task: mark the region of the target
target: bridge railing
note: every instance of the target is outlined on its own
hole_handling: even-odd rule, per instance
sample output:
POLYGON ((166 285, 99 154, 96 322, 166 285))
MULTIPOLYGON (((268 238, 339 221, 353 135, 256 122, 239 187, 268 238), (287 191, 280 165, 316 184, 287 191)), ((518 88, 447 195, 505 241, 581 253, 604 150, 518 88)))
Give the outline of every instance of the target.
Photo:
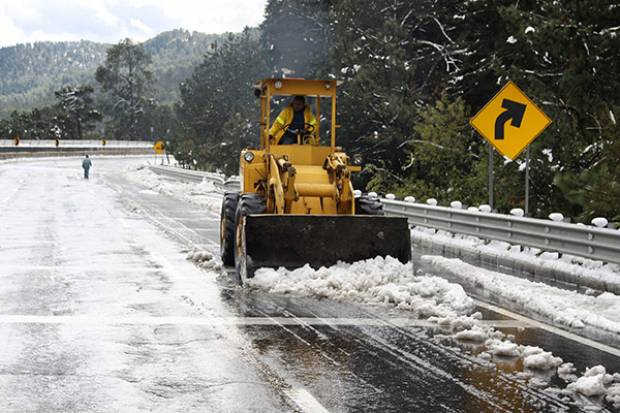
MULTIPOLYGON (((153 146, 153 143, 148 141, 134 141, 112 140, 107 140, 105 146, 103 145, 101 140, 60 140, 58 148, 78 148, 121 147, 125 148, 129 147, 134 148, 149 148, 153 146)), ((0 139, 0 147, 5 148, 55 148, 55 142, 49 139, 41 140, 36 140, 24 139, 19 141, 19 145, 15 145, 14 139, 0 139)))
POLYGON ((620 231, 617 230, 541 219, 537 219, 493 213, 478 212, 459 209, 393 200, 381 199, 386 215, 406 217, 410 225, 430 228, 487 239, 507 242, 514 245, 522 245, 584 257, 605 262, 620 263, 620 231))

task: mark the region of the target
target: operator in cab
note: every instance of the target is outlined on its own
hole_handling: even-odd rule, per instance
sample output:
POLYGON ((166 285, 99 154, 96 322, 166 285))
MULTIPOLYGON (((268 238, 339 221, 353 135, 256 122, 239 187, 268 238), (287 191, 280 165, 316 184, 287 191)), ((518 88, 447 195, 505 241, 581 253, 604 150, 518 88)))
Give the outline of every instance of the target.
POLYGON ((303 136, 310 136, 316 140, 316 129, 317 121, 311 109, 306 103, 305 96, 294 96, 292 102, 282 110, 274 122, 269 132, 270 141, 278 145, 286 145, 298 143, 297 137, 299 134, 303 136))

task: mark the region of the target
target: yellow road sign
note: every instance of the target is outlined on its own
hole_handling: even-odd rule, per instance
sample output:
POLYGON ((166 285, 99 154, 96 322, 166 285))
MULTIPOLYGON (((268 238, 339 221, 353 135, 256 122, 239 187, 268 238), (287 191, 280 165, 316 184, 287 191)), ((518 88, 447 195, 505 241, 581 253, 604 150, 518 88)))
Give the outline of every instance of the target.
POLYGON ((163 154, 165 149, 165 143, 163 140, 160 140, 156 141, 153 147, 154 151, 155 149, 156 154, 163 154))
POLYGON ((470 125, 503 155, 513 160, 517 158, 520 154, 551 122, 547 115, 530 100, 513 82, 509 81, 470 121, 470 125))

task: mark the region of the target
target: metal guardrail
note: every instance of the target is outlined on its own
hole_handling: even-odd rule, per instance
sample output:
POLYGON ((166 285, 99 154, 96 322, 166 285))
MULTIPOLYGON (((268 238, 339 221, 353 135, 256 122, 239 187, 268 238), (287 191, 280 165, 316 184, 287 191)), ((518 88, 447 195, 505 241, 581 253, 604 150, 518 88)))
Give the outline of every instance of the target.
POLYGON ((76 148, 44 148, 40 147, 32 148, 22 148, 18 151, 12 150, 5 150, 9 148, 0 147, 0 160, 21 159, 55 157, 59 157, 84 156, 84 154, 94 155, 115 156, 140 155, 148 155, 152 153, 152 149, 148 148, 122 147, 76 148))
MULTIPOLYGON (((477 212, 460 209, 385 199, 381 199, 386 215, 406 217, 410 225, 424 227, 477 237, 483 239, 503 241, 511 244, 539 248, 546 251, 554 251, 588 258, 600 261, 620 264, 620 230, 606 229, 596 227, 492 213, 477 212)), ((227 179, 222 175, 170 167, 150 166, 154 172, 194 182, 200 182, 204 179, 212 180, 219 187, 225 190, 239 190, 239 180, 227 179)))
POLYGON ((484 239, 504 241, 514 245, 522 245, 584 257, 606 262, 620 264, 620 231, 546 220, 518 217, 500 214, 479 212, 393 200, 381 199, 386 215, 406 217, 411 225, 425 227, 478 237, 484 239))
POLYGON ((232 191, 240 189, 240 183, 238 179, 232 178, 227 179, 224 175, 208 172, 191 170, 168 166, 158 166, 152 165, 148 167, 154 172, 160 175, 169 176, 180 180, 184 180, 190 182, 201 182, 206 179, 213 182, 217 187, 223 190, 228 190, 232 191))
MULTIPOLYGON (((152 148, 153 143, 148 141, 134 141, 112 140, 107 140, 104 147, 101 140, 66 140, 64 139, 59 141, 59 148, 118 148, 116 147, 125 148, 152 148)), ((55 148, 55 142, 50 139, 35 140, 31 139, 24 139, 20 141, 18 146, 15 145, 14 140, 10 139, 0 139, 0 148, 7 148, 17 149, 22 148, 55 148)))

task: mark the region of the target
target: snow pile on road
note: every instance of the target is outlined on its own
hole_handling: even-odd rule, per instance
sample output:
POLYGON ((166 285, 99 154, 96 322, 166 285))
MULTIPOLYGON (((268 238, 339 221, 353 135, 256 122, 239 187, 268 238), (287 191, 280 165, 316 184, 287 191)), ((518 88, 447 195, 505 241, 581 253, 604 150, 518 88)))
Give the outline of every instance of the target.
MULTIPOLYGON (((562 364, 563 360, 546 351, 539 347, 518 345, 506 337, 504 333, 493 328, 481 326, 479 320, 471 318, 472 325, 465 329, 461 330, 454 330, 466 324, 451 324, 452 337, 459 341, 471 343, 482 346, 486 349, 480 355, 482 359, 489 360, 494 356, 504 358, 522 358, 524 368, 530 370, 537 370, 542 371, 553 370, 562 364)), ((439 326, 445 328, 445 324, 439 326)))
POLYGON ((289 294, 299 296, 310 296, 343 301, 393 305, 399 308, 413 311, 417 315, 437 324, 439 329, 458 341, 471 343, 483 347, 488 360, 494 356, 503 357, 521 357, 527 370, 552 370, 562 364, 562 359, 540 348, 518 345, 509 340, 514 338, 481 323, 482 315, 476 312, 472 314, 474 307, 473 301, 458 284, 452 283, 442 278, 428 275, 413 276, 411 264, 404 264, 390 257, 384 258, 378 257, 350 264, 340 263, 331 267, 315 270, 308 266, 294 270, 261 268, 255 273, 255 277, 247 282, 249 286, 277 294, 289 294))
MULTIPOLYGON (((556 371, 559 378, 569 384, 564 388, 553 387, 546 389, 551 393, 556 393, 560 396, 572 398, 578 405, 589 406, 592 402, 589 398, 603 398, 617 409, 620 408, 620 374, 608 374, 603 366, 599 365, 588 369, 580 376, 575 374, 576 370, 573 363, 563 363, 562 359, 539 347, 516 344, 513 337, 481 324, 480 317, 474 315, 470 316, 431 318, 441 329, 446 329, 451 333, 450 337, 462 342, 476 345, 481 351, 478 355, 480 360, 490 363, 497 359, 521 359, 524 370, 522 375, 529 378, 536 383, 551 372, 556 371)), ((437 266, 463 282, 486 290, 487 292, 520 305, 524 309, 529 309, 558 323, 573 326, 590 326, 616 332, 620 331, 620 297, 607 293, 595 297, 581 294, 478 268, 464 263, 460 260, 431 256, 423 256, 422 260, 437 266)))
MULTIPOLYGON (((427 275, 412 275, 412 264, 402 264, 397 259, 379 257, 350 264, 340 263, 331 267, 315 270, 307 266, 294 270, 261 268, 256 272, 255 277, 247 282, 248 286, 277 294, 286 294, 373 304, 385 304, 412 311, 421 318, 426 317, 437 325, 437 331, 434 336, 437 340, 449 339, 474 347, 478 353, 479 360, 490 365, 505 359, 521 360, 523 371, 518 374, 534 383, 547 383, 554 372, 569 385, 564 388, 547 388, 565 398, 572 397, 576 402, 581 397, 605 396, 608 402, 620 404, 620 375, 611 376, 600 366, 587 370, 581 378, 576 375, 574 366, 540 347, 516 344, 513 337, 485 324, 480 313, 472 313, 475 306, 472 299, 468 297, 461 286, 441 278, 427 275)), ((528 297, 544 301, 554 297, 549 291, 543 291, 546 286, 530 282, 530 284, 499 284, 490 290, 496 294, 502 291, 518 291, 518 297, 528 297)), ((483 287, 496 285, 496 275, 479 278, 466 272, 470 278, 462 278, 469 282, 479 282, 483 287)), ((457 260, 436 261, 441 264, 455 264, 460 272, 468 265, 457 260)), ((561 300, 550 304, 555 309, 559 308, 561 300)), ((596 297, 582 296, 595 301, 596 297)), ((423 257, 425 261, 436 257, 423 257)), ((571 296, 566 296, 567 300, 575 299, 571 296)), ((453 273, 456 268, 448 266, 453 273)), ((513 282, 524 282, 516 278, 513 282)))
POLYGON ((411 230, 412 242, 443 245, 450 247, 479 252, 493 256, 507 257, 523 264, 533 264, 542 269, 553 270, 571 274, 577 279, 582 280, 583 285, 590 279, 594 284, 609 283, 620 284, 620 265, 606 264, 602 262, 566 254, 560 256, 556 253, 544 253, 540 249, 520 246, 498 241, 487 242, 486 240, 471 236, 451 233, 450 232, 421 227, 417 227, 411 230))
POLYGON ((620 408, 620 374, 617 373, 612 375, 607 372, 604 366, 598 365, 590 368, 586 368, 585 372, 579 377, 574 374, 575 369, 572 363, 565 363, 558 368, 558 376, 569 384, 564 388, 552 387, 546 389, 549 393, 561 396, 563 400, 568 401, 572 399, 574 403, 588 411, 608 411, 601 407, 604 400, 611 404, 615 410, 620 408))
POLYGON ((511 341, 507 341, 501 340, 494 339, 487 341, 486 345, 489 349, 490 353, 496 356, 501 357, 505 357, 509 358, 516 357, 520 357, 522 353, 521 347, 511 341))
POLYGON ((448 330, 454 332, 458 332, 464 330, 469 329, 478 324, 478 322, 482 317, 481 313, 477 312, 470 315, 463 315, 456 317, 430 317, 428 321, 436 322, 438 326, 445 330, 448 330))
POLYGON ((616 409, 620 409, 620 383, 613 383, 606 391, 606 395, 605 399, 607 402, 612 403, 614 408, 616 409))
POLYGON ((582 395, 590 398, 603 397, 604 395, 605 400, 613 405, 614 409, 620 408, 620 375, 616 373, 612 375, 607 372, 604 366, 598 365, 587 369, 581 377, 573 376, 568 380, 572 381, 561 393, 565 395, 582 395))
POLYGON ((480 326, 474 325, 469 329, 456 332, 454 336, 457 340, 473 342, 477 343, 481 343, 486 341, 488 337, 488 332, 480 326))
POLYGON ((556 368, 564 362, 560 357, 556 357, 550 352, 544 352, 541 348, 537 347, 526 346, 522 353, 523 359, 523 364, 526 369, 535 370, 550 370, 556 368))
POLYGON ((127 178, 157 193, 162 193, 180 200, 204 207, 214 212, 219 212, 222 200, 222 191, 217 188, 212 181, 207 180, 197 183, 190 183, 173 180, 168 179, 153 172, 147 167, 142 165, 137 168, 133 167, 128 168, 126 172, 127 178))
POLYGON ((564 363, 558 367, 557 372, 558 376, 565 381, 570 382, 575 381, 577 380, 577 376, 575 375, 576 369, 573 363, 569 362, 565 363, 564 363))
POLYGON ((199 249, 190 250, 186 256, 187 260, 194 262, 198 266, 205 269, 214 271, 218 271, 221 269, 221 265, 215 260, 213 254, 207 251, 199 249))
POLYGON ((606 394, 606 385, 610 384, 613 380, 613 376, 606 373, 606 368, 598 364, 597 366, 587 369, 585 373, 573 383, 571 383, 567 386, 567 390, 571 390, 589 397, 606 394))
POLYGON ((438 256, 423 256, 421 261, 447 272, 461 282, 476 288, 480 288, 508 302, 522 310, 542 316, 556 324, 573 328, 582 328, 586 326, 620 334, 620 296, 606 292, 597 296, 586 295, 566 290, 508 275, 483 269, 463 262, 459 259, 450 259, 438 256))
POLYGON ((473 301, 465 292, 462 287, 439 277, 429 276, 413 276, 412 263, 402 264, 396 259, 378 257, 350 264, 339 263, 328 268, 324 267, 314 271, 309 265, 295 270, 261 268, 255 272, 255 277, 247 282, 250 286, 278 294, 288 294, 363 303, 393 305, 398 308, 412 311, 420 317, 455 317, 471 312, 474 307, 473 301))

